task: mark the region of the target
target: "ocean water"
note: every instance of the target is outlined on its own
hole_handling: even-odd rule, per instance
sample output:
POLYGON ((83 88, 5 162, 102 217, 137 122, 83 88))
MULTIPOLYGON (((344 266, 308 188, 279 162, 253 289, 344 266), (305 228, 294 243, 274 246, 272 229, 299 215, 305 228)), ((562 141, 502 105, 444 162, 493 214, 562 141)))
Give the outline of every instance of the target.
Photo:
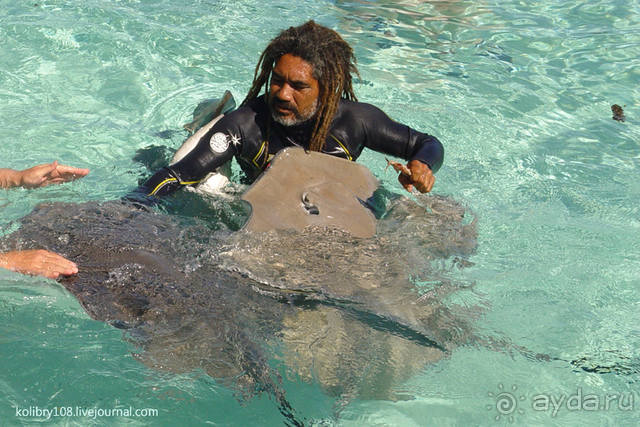
MULTIPOLYGON (((5 235, 19 227, 19 220, 42 201, 114 200, 126 194, 149 172, 133 159, 137 150, 154 144, 177 148, 185 135, 179 131, 201 99, 219 96, 227 88, 241 101, 248 89, 259 53, 278 30, 311 18, 340 32, 354 46, 362 75, 355 89, 359 99, 379 106, 393 118, 441 138, 447 152, 433 192, 459 200, 478 217, 478 248, 467 268, 450 272, 453 279, 470 285, 489 307, 475 322, 477 329, 553 357, 551 361, 532 359, 487 345, 456 348, 448 358, 426 367, 398 387, 411 399, 398 401, 354 399, 336 414, 335 401, 316 384, 286 378, 283 385, 298 416, 321 425, 636 425, 640 411, 640 248, 640 1, 550 1, 254 1, 44 1, 16 2, 0 0, 0 167, 24 168, 53 160, 92 169, 88 177, 72 184, 30 191, 19 189, 0 192, 0 228, 5 235), (611 104, 623 106, 626 122, 612 120, 611 104), (176 129, 166 140, 157 133, 176 129)), ((285 420, 267 394, 243 402, 232 391, 201 372, 178 374, 150 370, 135 359, 136 347, 125 339, 120 330, 89 318, 75 298, 54 281, 0 271, 0 425, 114 425, 281 425, 285 420), (105 415, 110 408, 152 409, 144 415, 105 415), (57 410, 57 418, 35 414, 37 410, 57 410)), ((390 188, 400 191, 380 154, 366 152, 360 159, 390 188)))

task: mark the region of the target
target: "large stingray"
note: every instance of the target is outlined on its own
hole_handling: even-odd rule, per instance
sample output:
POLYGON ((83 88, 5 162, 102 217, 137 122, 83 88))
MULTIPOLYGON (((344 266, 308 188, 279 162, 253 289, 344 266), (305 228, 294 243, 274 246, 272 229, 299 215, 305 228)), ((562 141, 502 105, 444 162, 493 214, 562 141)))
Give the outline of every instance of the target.
MULTIPOLYGON (((235 385, 247 396, 265 390, 275 397, 283 414, 293 423, 297 422, 268 360, 280 359, 292 376, 316 381, 327 391, 337 396, 397 398, 393 388, 427 363, 437 361, 458 346, 476 341, 471 324, 482 309, 471 304, 463 309, 447 302, 447 296, 468 286, 450 281, 446 271, 475 250, 475 222, 465 220, 466 210, 451 199, 424 195, 415 202, 403 197, 391 202, 383 219, 376 222, 377 234, 364 238, 349 233, 349 225, 319 222, 300 230, 274 229, 258 232, 249 227, 234 233, 225 228, 217 231, 197 218, 181 218, 126 202, 72 204, 58 203, 40 205, 22 221, 21 228, 1 244, 7 248, 44 248, 57 252, 79 264, 80 273, 61 282, 80 302, 91 317, 127 330, 127 336, 143 348, 139 358, 148 366, 178 372, 200 368, 216 379, 235 385), (429 282, 429 288, 419 293, 416 282, 429 282)), ((350 192, 318 192, 309 200, 322 212, 331 204, 367 197, 350 192)), ((303 181, 282 183, 282 192, 293 187, 301 212, 310 209, 299 192, 308 187, 303 181)), ((254 202, 254 215, 270 201, 254 202)), ((269 174, 288 163, 275 161, 269 174)), ((369 215, 358 201, 359 214, 369 215)))
POLYGON ((269 172, 262 174, 254 184, 243 194, 242 199, 248 201, 252 207, 252 214, 246 226, 249 230, 259 232, 278 229, 293 229, 301 231, 307 226, 316 225, 341 229, 357 237, 372 237, 375 233, 376 224, 373 212, 365 207, 365 200, 371 197, 378 186, 378 182, 368 169, 364 166, 348 160, 316 152, 305 152, 302 148, 290 147, 280 151, 272 161, 269 172))

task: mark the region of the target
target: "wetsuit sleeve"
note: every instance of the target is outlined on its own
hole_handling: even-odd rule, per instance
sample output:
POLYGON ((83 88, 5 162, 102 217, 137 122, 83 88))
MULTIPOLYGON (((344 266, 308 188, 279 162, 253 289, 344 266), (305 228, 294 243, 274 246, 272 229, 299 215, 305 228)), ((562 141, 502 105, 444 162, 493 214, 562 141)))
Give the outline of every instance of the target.
POLYGON ((443 162, 444 154, 444 149, 440 141, 435 137, 415 130, 407 126, 394 121, 381 110, 374 106, 358 102, 357 106, 360 110, 358 114, 362 124, 365 135, 365 144, 368 148, 410 161, 418 160, 428 165, 433 172, 437 171, 443 162))
POLYGON ((231 159, 236 153, 239 148, 241 139, 240 132, 234 113, 230 113, 214 125, 207 133, 203 135, 192 150, 181 160, 158 171, 136 191, 149 196, 165 196, 186 185, 193 185, 198 183, 210 173, 231 159))

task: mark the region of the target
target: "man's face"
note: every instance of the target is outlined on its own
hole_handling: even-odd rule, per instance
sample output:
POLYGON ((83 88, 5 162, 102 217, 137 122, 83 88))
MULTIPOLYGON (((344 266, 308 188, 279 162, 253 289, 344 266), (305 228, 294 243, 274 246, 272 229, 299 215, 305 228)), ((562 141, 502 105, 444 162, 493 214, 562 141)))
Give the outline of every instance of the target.
POLYGON ((314 116, 318 108, 319 83, 313 76, 313 70, 312 65, 300 58, 291 54, 284 54, 277 62, 272 72, 269 89, 269 105, 272 116, 275 121, 285 126, 291 126, 299 124, 308 120, 314 116))

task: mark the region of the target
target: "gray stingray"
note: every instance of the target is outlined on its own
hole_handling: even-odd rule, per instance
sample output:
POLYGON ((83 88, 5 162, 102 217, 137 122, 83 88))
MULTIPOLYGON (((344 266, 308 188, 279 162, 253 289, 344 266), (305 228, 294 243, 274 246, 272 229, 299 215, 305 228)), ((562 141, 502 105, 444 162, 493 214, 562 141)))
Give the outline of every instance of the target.
POLYGON ((273 159, 269 170, 261 175, 241 197, 252 205, 252 214, 246 226, 248 230, 259 232, 278 229, 292 229, 300 231, 306 227, 316 225, 341 229, 357 237, 373 237, 376 229, 376 221, 372 211, 364 206, 364 201, 371 197, 378 186, 378 181, 365 166, 348 160, 316 152, 308 152, 295 146, 281 150, 273 159))
POLYGON ((193 113, 193 120, 182 127, 192 134, 204 125, 213 119, 234 109, 236 105, 235 101, 230 91, 226 90, 221 99, 207 99, 198 104, 193 113))
MULTIPOLYGON (((180 372, 199 369, 249 395, 265 390, 275 397, 282 413, 295 423, 295 418, 269 361, 278 358, 292 376, 317 382, 329 393, 349 397, 397 398, 393 387, 426 365, 447 356, 455 347, 480 341, 471 325, 485 308, 479 296, 459 307, 447 301, 454 293, 472 291, 471 284, 450 280, 450 270, 466 265, 476 246, 475 224, 463 206, 446 197, 420 196, 413 200, 402 197, 387 201, 389 206, 381 220, 374 220, 376 234, 361 238, 349 233, 349 223, 315 222, 334 204, 346 199, 360 210, 352 215, 371 215, 359 201, 370 196, 370 191, 336 185, 342 192, 307 191, 306 203, 301 190, 330 186, 340 168, 333 168, 318 181, 275 181, 281 189, 293 191, 297 214, 312 220, 298 231, 277 226, 256 232, 250 222, 242 231, 216 230, 198 219, 173 216, 126 202, 72 204, 56 203, 41 205, 23 219, 21 227, 1 244, 6 248, 47 248, 78 263, 80 274, 60 282, 75 295, 90 316, 123 329, 142 349, 139 360, 154 368, 180 372), (307 213, 311 205, 315 206, 320 214, 307 213)), ((253 203, 254 216, 275 202, 272 198, 254 200, 250 190, 245 197, 253 203)), ((276 160, 264 177, 276 176, 279 168, 289 168, 289 162, 276 160)))
POLYGON ((77 263, 80 270, 78 274, 60 281, 65 288, 73 293, 90 316, 127 331, 127 337, 145 350, 138 356, 143 363, 157 369, 182 372, 200 368, 227 385, 238 384, 239 390, 248 396, 265 390, 277 399, 281 411, 293 424, 297 423, 280 387, 278 377, 269 367, 261 344, 278 329, 279 318, 290 309, 275 299, 265 298, 253 291, 248 280, 236 274, 223 271, 211 262, 211 252, 218 244, 210 229, 200 224, 185 224, 184 220, 155 212, 130 203, 113 201, 104 203, 89 202, 82 204, 59 203, 41 204, 22 220, 21 228, 3 241, 1 246, 18 249, 45 248, 61 254, 77 263))

